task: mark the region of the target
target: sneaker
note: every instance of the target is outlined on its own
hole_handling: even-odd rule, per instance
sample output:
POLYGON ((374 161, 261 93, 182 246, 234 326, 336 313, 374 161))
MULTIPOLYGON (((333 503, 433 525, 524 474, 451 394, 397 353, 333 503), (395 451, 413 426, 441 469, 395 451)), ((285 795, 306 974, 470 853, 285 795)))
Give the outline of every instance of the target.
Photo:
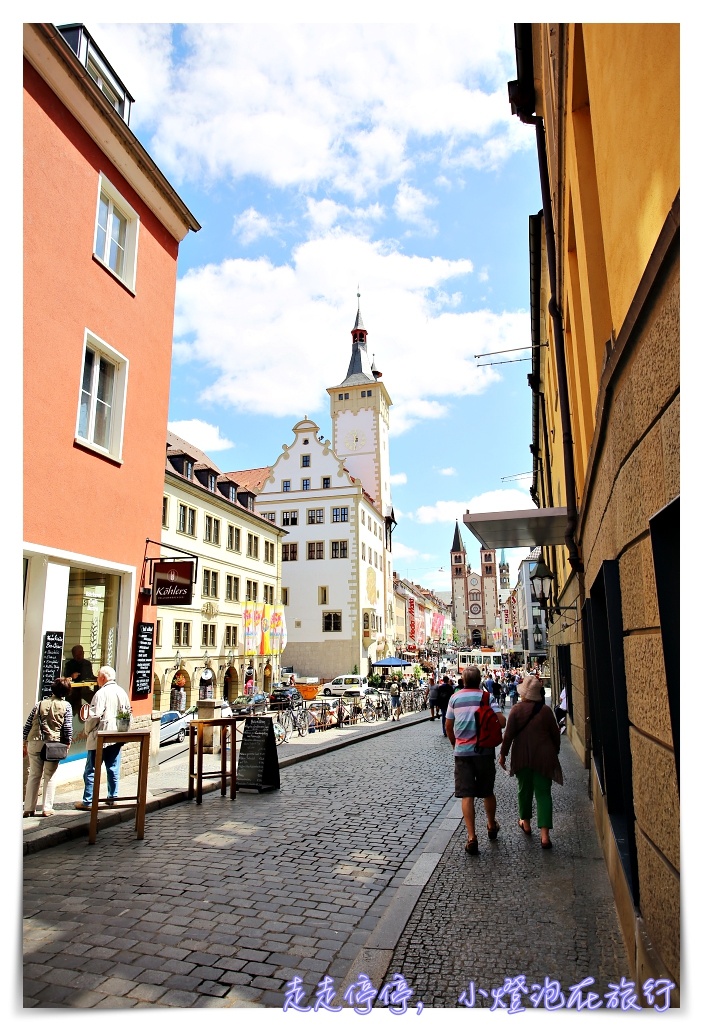
POLYGON ((472 856, 480 854, 479 853, 478 841, 477 838, 473 838, 468 840, 465 846, 465 852, 472 856))
POLYGON ((110 807, 114 806, 116 798, 107 798, 106 801, 106 805, 110 807))
POLYGON ((87 804, 82 801, 79 801, 74 803, 74 808, 78 810, 90 810, 92 804, 87 804))
POLYGON ((497 837, 500 828, 500 824, 496 820, 494 827, 488 828, 487 832, 489 840, 495 840, 497 837))

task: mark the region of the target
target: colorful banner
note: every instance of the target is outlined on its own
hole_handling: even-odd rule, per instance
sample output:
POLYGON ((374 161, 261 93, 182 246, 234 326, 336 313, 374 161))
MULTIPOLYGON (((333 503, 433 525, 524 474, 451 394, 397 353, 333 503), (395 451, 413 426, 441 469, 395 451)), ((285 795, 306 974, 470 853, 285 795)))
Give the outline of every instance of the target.
POLYGON ((244 635, 244 656, 270 656, 280 654, 287 642, 287 636, 283 606, 279 604, 274 605, 257 602, 246 602, 243 611, 244 635))
POLYGON ((408 614, 408 620, 409 624, 408 629, 408 641, 415 642, 416 638, 415 602, 414 598, 410 597, 407 602, 408 614))
POLYGON ((437 611, 432 614, 431 635, 432 639, 437 640, 441 638, 445 619, 445 616, 437 611))

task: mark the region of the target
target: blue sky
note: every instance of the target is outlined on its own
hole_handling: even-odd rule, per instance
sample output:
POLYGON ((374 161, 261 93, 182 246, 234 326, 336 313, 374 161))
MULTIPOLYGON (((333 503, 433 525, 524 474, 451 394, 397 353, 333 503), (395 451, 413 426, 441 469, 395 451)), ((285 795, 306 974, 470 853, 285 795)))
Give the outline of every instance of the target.
MULTIPOLYGON (((135 98, 130 125, 203 226, 180 246, 169 420, 173 429, 208 452, 224 472, 273 463, 297 420, 308 414, 330 436, 327 388, 345 378, 359 287, 370 352, 394 403, 391 410, 393 498, 398 524, 394 539, 395 571, 436 590, 449 589, 449 553, 456 521, 466 511, 529 507, 530 478, 506 479, 530 471, 531 395, 526 382, 530 361, 479 368, 474 355, 530 345, 528 274, 528 216, 541 209, 533 131, 511 116, 506 82, 515 76, 513 22, 440 21, 435 24, 190 24, 85 22, 135 98)), ((478 542, 464 529, 470 559, 478 561, 478 542)), ((495 361, 529 356, 527 351, 495 356, 495 361)), ((514 578, 522 551, 509 554, 514 578)))

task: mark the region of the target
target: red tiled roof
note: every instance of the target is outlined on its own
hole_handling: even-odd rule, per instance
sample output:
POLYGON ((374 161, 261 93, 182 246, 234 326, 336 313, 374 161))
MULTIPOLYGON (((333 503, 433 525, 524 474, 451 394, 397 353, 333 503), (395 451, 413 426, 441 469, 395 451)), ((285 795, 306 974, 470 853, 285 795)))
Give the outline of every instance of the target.
POLYGON ((222 474, 219 479, 231 481, 241 488, 249 492, 258 493, 267 479, 270 473, 270 467, 263 467, 254 469, 235 471, 222 474))

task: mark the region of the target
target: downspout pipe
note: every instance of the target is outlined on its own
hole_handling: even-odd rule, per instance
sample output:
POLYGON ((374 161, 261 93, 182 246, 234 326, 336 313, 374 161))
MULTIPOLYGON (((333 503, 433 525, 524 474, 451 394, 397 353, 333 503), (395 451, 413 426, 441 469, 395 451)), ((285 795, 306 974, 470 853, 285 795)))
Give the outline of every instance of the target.
POLYGON ((552 320, 554 336, 554 349, 563 441, 567 523, 564 541, 567 548, 570 565, 577 573, 584 570, 575 538, 578 514, 576 499, 573 445, 562 314, 557 299, 557 274, 555 237, 544 126, 543 119, 535 114, 536 100, 533 73, 532 24, 515 24, 515 44, 518 79, 507 83, 512 110, 524 124, 533 124, 535 129, 543 209, 543 219, 549 277, 550 296, 548 310, 552 320))

